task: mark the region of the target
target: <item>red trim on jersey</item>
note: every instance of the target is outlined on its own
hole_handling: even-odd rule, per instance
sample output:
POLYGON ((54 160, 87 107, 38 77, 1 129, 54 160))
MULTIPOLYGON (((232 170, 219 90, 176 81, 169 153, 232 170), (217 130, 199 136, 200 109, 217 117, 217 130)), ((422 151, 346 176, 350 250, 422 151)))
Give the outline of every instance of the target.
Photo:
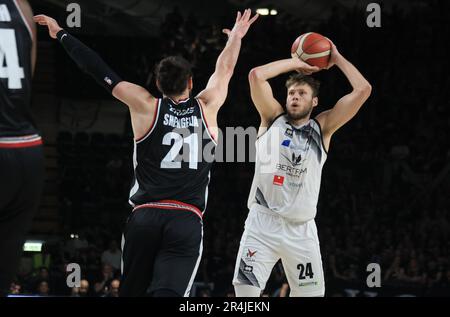
POLYGON ((38 146, 43 144, 42 139, 37 140, 31 141, 12 143, 2 143, 0 140, 0 148, 24 148, 38 146))
POLYGON ((138 139, 135 139, 136 142, 138 142, 145 138, 150 132, 153 128, 155 124, 156 118, 158 113, 159 103, 159 98, 156 98, 156 105, 153 119, 149 129, 147 131, 143 136, 138 139))
POLYGON ((204 120, 207 129, 210 135, 215 143, 219 143, 218 142, 216 139, 216 138, 210 129, 206 119, 206 117, 203 110, 203 106, 201 101, 197 97, 198 104, 199 102, 200 110, 202 114, 203 122, 204 120))
POLYGON ((175 101, 169 97, 166 98, 170 99, 175 105, 180 105, 178 104, 183 103, 189 100, 189 97, 186 98, 178 101, 178 102, 175 101))
POLYGON ((196 207, 190 204, 185 203, 175 200, 160 200, 162 201, 153 202, 140 205, 137 206, 132 210, 135 211, 142 208, 156 208, 161 209, 176 210, 180 210, 189 211, 194 213, 202 219, 203 215, 201 211, 196 207))

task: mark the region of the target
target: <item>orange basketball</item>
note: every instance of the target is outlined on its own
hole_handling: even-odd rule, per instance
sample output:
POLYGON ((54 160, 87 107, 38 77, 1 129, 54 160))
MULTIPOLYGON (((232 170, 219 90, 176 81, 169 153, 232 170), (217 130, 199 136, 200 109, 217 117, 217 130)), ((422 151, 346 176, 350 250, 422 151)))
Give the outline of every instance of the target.
POLYGON ((300 35, 296 40, 295 40, 291 48, 291 53, 292 57, 297 57, 310 65, 319 67, 320 68, 325 68, 328 64, 330 56, 331 50, 331 44, 329 40, 320 34, 311 32, 300 35))

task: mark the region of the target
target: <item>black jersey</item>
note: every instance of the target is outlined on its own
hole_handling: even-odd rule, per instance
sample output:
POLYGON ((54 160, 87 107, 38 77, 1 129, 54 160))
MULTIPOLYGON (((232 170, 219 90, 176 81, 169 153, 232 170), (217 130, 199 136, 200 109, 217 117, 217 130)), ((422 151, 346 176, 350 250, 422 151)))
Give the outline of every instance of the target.
POLYGON ((216 144, 208 130, 207 124, 204 118, 201 106, 197 99, 187 99, 177 104, 167 97, 163 99, 157 99, 157 105, 153 122, 148 133, 140 139, 135 141, 134 153, 133 157, 135 172, 133 185, 130 194, 130 205, 135 206, 158 201, 164 201, 171 202, 176 201, 192 205, 203 212, 206 206, 210 170, 212 163, 216 144))
POLYGON ((0 0, 0 137, 22 136, 36 134, 37 132, 32 119, 30 109, 31 93, 32 71, 31 59, 33 38, 31 30, 15 0, 0 0))

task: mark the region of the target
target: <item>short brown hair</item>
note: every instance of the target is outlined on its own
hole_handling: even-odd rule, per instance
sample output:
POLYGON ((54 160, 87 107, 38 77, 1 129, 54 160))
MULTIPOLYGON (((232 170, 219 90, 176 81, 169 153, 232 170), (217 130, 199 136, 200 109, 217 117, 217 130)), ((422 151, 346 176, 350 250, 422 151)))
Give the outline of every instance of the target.
POLYGON ((298 73, 292 75, 287 79, 286 84, 285 83, 287 89, 293 85, 301 84, 305 84, 309 85, 312 89, 313 93, 313 97, 317 97, 319 93, 320 86, 320 82, 312 77, 312 76, 305 75, 298 73))
POLYGON ((155 70, 156 79, 159 83, 159 88, 163 94, 170 96, 182 94, 186 88, 187 82, 192 75, 192 67, 190 63, 181 56, 169 56, 160 61, 155 70))

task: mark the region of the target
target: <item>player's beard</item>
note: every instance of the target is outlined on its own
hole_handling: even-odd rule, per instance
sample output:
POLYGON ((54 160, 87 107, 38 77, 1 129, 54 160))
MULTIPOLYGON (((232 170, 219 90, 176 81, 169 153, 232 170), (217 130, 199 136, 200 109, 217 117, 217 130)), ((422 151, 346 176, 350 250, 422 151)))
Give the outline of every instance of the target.
POLYGON ((287 113, 287 115, 290 120, 294 120, 294 121, 303 119, 307 118, 310 114, 312 110, 313 106, 312 107, 313 102, 311 101, 307 107, 306 107, 301 111, 295 111, 297 112, 292 111, 288 106, 287 113))

